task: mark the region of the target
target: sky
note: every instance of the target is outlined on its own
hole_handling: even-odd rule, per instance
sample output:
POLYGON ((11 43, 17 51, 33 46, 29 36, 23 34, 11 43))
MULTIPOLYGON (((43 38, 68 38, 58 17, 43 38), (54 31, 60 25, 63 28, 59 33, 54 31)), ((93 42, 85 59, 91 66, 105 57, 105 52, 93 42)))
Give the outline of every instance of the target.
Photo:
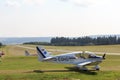
POLYGON ((0 37, 55 37, 57 36, 62 37, 60 36, 69 37, 77 37, 81 36, 98 35, 99 35, 120 34, 120 4, 119 6, 120 0, 0 0, 0 37))

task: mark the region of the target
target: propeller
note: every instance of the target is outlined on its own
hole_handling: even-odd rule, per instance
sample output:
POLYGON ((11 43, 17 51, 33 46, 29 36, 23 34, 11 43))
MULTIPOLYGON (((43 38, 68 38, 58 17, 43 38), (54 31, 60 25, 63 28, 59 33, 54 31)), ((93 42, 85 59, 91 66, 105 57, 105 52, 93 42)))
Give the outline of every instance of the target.
POLYGON ((105 59, 106 53, 101 57, 104 59, 105 59))

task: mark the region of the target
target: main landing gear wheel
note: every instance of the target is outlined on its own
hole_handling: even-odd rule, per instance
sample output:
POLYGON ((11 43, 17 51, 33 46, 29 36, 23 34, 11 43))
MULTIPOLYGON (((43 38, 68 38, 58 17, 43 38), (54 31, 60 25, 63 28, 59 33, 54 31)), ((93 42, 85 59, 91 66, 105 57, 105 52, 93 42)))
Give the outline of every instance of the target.
POLYGON ((99 67, 98 65, 93 68, 98 71, 100 70, 100 65, 99 67))

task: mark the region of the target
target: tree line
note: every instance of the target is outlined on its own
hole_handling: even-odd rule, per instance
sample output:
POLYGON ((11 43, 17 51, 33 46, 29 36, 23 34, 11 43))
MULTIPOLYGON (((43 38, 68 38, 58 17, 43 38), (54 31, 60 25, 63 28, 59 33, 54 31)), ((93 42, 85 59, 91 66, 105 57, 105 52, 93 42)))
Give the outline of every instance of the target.
POLYGON ((120 44, 120 37, 113 36, 105 37, 106 36, 94 38, 86 36, 86 37, 71 38, 62 37, 58 37, 52 38, 50 44, 56 46, 80 46, 93 45, 107 45, 120 44))
POLYGON ((52 38, 50 42, 27 42, 22 44, 26 44, 39 45, 46 45, 61 46, 80 46, 95 45, 109 45, 120 44, 120 37, 112 36, 104 37, 106 36, 93 38, 91 37, 86 36, 84 37, 73 38, 63 37, 56 37, 52 38))
POLYGON ((22 44, 26 44, 37 45, 52 45, 50 43, 46 42, 27 42, 22 44))
POLYGON ((0 49, 3 45, 0 41, 0 49))

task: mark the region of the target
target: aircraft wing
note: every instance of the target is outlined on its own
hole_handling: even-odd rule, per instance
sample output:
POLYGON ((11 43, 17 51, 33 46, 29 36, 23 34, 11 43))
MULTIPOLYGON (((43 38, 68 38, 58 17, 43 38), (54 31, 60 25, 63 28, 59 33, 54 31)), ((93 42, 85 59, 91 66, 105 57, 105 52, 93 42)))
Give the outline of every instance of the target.
POLYGON ((84 66, 88 65, 92 63, 91 61, 86 61, 88 62, 83 62, 76 65, 78 66, 84 66))

